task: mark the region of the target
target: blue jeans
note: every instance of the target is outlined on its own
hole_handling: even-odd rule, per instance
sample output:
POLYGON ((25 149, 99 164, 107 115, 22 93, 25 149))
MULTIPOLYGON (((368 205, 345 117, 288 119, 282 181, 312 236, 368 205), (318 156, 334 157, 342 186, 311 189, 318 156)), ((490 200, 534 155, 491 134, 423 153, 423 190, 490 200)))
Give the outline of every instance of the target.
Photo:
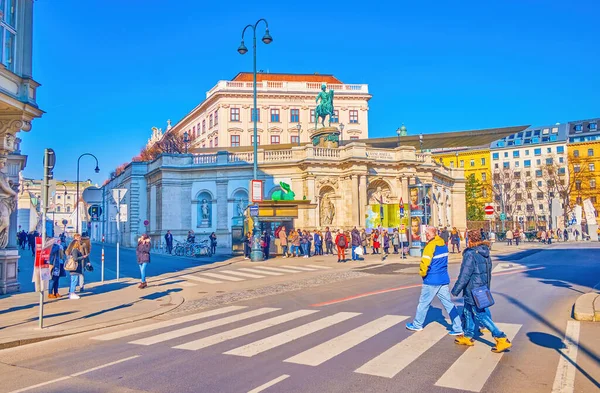
POLYGON ((287 256, 288 252, 288 247, 289 246, 285 245, 280 246, 282 247, 282 254, 283 256, 287 256))
POLYGON ((352 249, 352 260, 355 261, 353 260, 357 260, 359 259, 358 256, 355 251, 358 246, 354 246, 353 244, 352 249))
POLYGON ((143 263, 139 264, 139 265, 141 277, 141 282, 144 283, 146 282, 146 266, 149 264, 147 263, 143 263))
POLYGON ((502 338, 506 336, 494 323, 491 317, 491 314, 488 309, 480 309, 473 305, 466 303, 465 302, 463 312, 465 319, 465 326, 464 333, 465 337, 472 338, 474 337, 474 333, 476 326, 475 321, 489 330, 494 338, 502 338))
POLYGON ((310 256, 309 253, 309 244, 307 243, 305 243, 301 245, 303 252, 304 255, 306 256, 310 256))
POLYGON ((422 328, 429 308, 435 296, 439 298, 444 308, 449 315, 452 322, 452 330, 455 332, 463 332, 460 315, 456 307, 452 302, 448 284, 444 285, 431 285, 423 284, 420 297, 419 302, 413 324, 417 328, 422 328))
POLYGON ((79 275, 77 274, 71 274, 70 277, 70 288, 69 292, 71 293, 75 293, 76 287, 78 285, 79 279, 79 275))

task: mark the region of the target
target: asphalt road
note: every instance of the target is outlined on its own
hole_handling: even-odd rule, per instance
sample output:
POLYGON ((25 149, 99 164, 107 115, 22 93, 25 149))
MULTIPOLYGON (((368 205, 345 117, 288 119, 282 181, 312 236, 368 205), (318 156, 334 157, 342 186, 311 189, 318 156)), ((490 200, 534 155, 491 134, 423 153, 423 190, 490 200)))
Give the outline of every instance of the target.
MULTIPOLYGON (((344 392, 552 392, 597 392, 600 387, 600 324, 575 322, 571 318, 572 306, 577 296, 599 284, 598 245, 576 246, 570 244, 539 251, 529 251, 497 261, 492 286, 496 302, 492 309, 493 318, 514 339, 511 351, 501 355, 490 353, 491 337, 484 334, 472 348, 458 347, 447 334, 447 317, 436 299, 429 312, 426 329, 418 334, 407 331, 403 325, 412 320, 420 290, 418 276, 392 273, 377 268, 364 271, 373 274, 363 278, 221 306, 206 315, 207 310, 88 333, 0 352, 0 392, 220 392, 344 392), (137 332, 125 330, 138 326, 137 332)), ((451 265, 451 278, 457 276, 459 265, 451 265)))

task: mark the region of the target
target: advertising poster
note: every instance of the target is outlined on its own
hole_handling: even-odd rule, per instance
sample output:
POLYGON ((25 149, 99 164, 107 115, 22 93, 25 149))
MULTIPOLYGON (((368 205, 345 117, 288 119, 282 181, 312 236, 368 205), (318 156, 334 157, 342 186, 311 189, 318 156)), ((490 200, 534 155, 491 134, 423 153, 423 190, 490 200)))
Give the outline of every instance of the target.
POLYGON ((410 204, 409 202, 410 216, 409 236, 412 247, 422 247, 421 239, 422 227, 424 224, 424 211, 422 203, 422 187, 410 186, 409 188, 410 204))
POLYGON ((390 231, 394 228, 398 228, 403 224, 408 227, 409 221, 409 208, 408 204, 404 204, 403 209, 397 204, 373 204, 367 206, 366 219, 366 228, 370 229, 377 228, 380 224, 381 227, 390 231), (404 210, 404 216, 401 215, 401 209, 404 210))

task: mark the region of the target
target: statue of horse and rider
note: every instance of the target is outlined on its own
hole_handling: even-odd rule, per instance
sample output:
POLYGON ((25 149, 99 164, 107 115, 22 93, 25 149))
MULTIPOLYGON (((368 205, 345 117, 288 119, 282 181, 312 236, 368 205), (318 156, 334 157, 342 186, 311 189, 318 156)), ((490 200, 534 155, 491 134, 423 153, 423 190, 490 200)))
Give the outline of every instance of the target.
POLYGON ((317 95, 316 100, 317 105, 315 111, 315 131, 317 128, 319 117, 321 120, 322 126, 325 127, 324 121, 326 116, 329 115, 329 126, 331 126, 331 119, 334 115, 334 108, 333 103, 334 93, 333 89, 326 93, 326 84, 322 84, 321 88, 321 92, 317 95))

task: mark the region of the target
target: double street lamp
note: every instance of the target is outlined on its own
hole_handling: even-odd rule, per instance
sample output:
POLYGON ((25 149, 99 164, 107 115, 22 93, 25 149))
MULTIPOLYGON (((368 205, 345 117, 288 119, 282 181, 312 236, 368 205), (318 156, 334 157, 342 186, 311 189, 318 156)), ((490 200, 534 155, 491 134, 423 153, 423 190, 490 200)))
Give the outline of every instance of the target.
MULTIPOLYGON (((257 180, 258 174, 258 155, 257 148, 258 144, 257 125, 258 118, 257 105, 257 86, 256 45, 256 30, 260 22, 264 22, 266 29, 265 33, 262 39, 263 43, 270 44, 273 40, 269 32, 268 23, 265 18, 261 18, 253 25, 250 24, 245 27, 242 32, 242 40, 240 45, 238 48, 238 53, 242 55, 246 54, 248 50, 244 43, 244 35, 247 29, 251 28, 253 32, 253 116, 253 180, 257 180)), ((254 217, 253 241, 252 245, 251 258, 252 261, 263 261, 261 246, 260 245, 260 238, 258 218, 254 217)))
POLYGON ((186 130, 183 135, 183 140, 185 147, 185 154, 188 154, 188 145, 190 142, 189 134, 186 130))
MULTIPOLYGON (((98 164, 98 159, 93 154, 89 153, 85 153, 81 155, 80 155, 77 161, 77 169, 76 192, 76 221, 77 219, 76 228, 76 233, 79 233, 79 223, 80 219, 79 212, 79 181, 80 165, 80 161, 82 157, 86 156, 90 156, 94 158, 96 162, 95 173, 99 173, 100 170, 98 164)), ((65 189, 66 191, 66 186, 65 189)))
POLYGON ((401 136, 406 136, 407 134, 407 129, 403 123, 396 131, 398 138, 398 147, 400 146, 401 142, 401 136))

